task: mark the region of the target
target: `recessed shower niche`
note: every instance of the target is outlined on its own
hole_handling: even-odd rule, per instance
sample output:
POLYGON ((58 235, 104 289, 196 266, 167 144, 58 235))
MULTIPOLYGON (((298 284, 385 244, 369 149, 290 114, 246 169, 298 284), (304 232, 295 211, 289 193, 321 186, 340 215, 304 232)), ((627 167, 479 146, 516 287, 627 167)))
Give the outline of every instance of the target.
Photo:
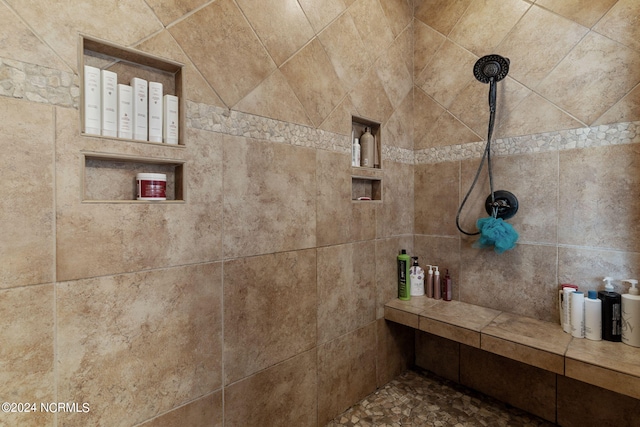
POLYGON ((381 125, 374 121, 360 117, 352 116, 352 163, 351 167, 352 187, 352 201, 373 202, 382 202, 383 173, 381 169, 381 125), (360 143, 364 136, 365 142, 365 148, 360 143), (359 150, 359 156, 355 155, 355 150, 359 150), (356 139, 358 143, 356 146, 356 139))

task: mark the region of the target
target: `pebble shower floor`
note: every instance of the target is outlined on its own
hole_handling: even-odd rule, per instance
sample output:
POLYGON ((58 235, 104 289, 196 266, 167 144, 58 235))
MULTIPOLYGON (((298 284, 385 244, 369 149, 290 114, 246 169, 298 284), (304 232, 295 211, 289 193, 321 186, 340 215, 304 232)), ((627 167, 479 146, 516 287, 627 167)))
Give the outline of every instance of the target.
POLYGON ((509 406, 492 398, 436 376, 428 372, 420 372, 409 370, 333 419, 325 427, 401 427, 441 426, 466 427, 475 426, 498 427, 550 427, 555 425, 528 413, 509 406))

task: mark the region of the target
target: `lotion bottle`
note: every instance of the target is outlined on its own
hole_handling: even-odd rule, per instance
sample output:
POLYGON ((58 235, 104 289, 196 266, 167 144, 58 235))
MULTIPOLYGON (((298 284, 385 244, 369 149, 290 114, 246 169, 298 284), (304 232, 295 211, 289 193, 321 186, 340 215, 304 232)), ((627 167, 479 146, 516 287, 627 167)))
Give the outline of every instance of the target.
POLYGON ((602 301, 597 298, 597 292, 594 290, 588 290, 588 299, 585 299, 585 338, 596 341, 600 341, 602 338, 602 301))
POLYGON ((428 265, 429 269, 427 275, 426 293, 427 297, 432 298, 433 298, 433 267, 432 265, 428 265))
POLYGON ((410 275, 410 259, 405 250, 403 249, 397 257, 398 267, 398 298, 405 301, 410 300, 410 285, 409 281, 410 275))
POLYGON ((620 294, 616 293, 611 283, 613 279, 610 277, 605 277, 602 281, 606 282, 605 289, 606 290, 598 292, 598 297, 602 302, 602 339, 607 341, 620 342, 621 340, 621 298, 620 294))
POLYGON ((425 277, 424 270, 419 266, 418 261, 418 257, 412 257, 413 263, 410 269, 411 296, 421 296, 425 295, 424 279, 425 277))
POLYGON ((441 292, 441 288, 440 273, 438 270, 438 266, 434 266, 435 269, 434 274, 434 279, 433 288, 434 286, 433 297, 436 299, 441 299, 442 297, 441 292))
POLYGON ((621 338, 622 342, 628 345, 636 347, 640 347, 640 292, 636 286, 637 286, 638 281, 634 279, 627 279, 622 281, 624 282, 630 283, 629 293, 621 295, 622 327, 622 333, 621 338))
POLYGON ((571 296, 571 335, 576 338, 584 338, 585 334, 584 325, 584 309, 585 305, 583 292, 574 291, 570 294, 571 296))
POLYGON ((352 146, 352 166, 356 166, 356 167, 360 166, 360 155, 361 147, 359 143, 359 138, 354 138, 352 146))

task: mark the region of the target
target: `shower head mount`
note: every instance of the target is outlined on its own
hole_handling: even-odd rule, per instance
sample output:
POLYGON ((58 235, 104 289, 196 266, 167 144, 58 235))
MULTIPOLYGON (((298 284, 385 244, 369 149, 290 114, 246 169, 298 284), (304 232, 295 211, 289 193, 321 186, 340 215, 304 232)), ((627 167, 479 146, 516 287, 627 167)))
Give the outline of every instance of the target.
POLYGON ((498 55, 493 54, 491 55, 487 55, 481 58, 475 63, 473 71, 475 78, 482 83, 489 83, 492 81, 497 82, 503 79, 507 76, 509 69, 509 59, 498 55))

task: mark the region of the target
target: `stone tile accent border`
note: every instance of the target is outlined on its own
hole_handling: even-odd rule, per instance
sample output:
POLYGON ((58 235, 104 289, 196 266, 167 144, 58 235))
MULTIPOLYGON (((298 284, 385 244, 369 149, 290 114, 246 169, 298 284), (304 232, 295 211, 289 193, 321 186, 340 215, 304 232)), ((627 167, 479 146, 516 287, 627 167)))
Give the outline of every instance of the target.
MULTIPOLYGON (((344 153, 351 153, 351 142, 347 136, 305 126, 253 115, 206 104, 186 101, 186 126, 209 131, 344 153)), ((501 156, 538 153, 552 151, 606 146, 622 144, 640 143, 640 121, 636 121, 498 139, 492 143, 492 155, 501 156)), ((80 97, 79 76, 72 73, 3 58, 0 58, 0 95, 70 108, 79 108, 80 97)), ((382 160, 406 164, 429 164, 480 158, 484 151, 485 141, 412 151, 386 144, 382 148, 382 160)))
MULTIPOLYGON (((635 121, 567 130, 499 139, 492 141, 492 156, 501 156, 538 153, 561 150, 609 146, 623 144, 640 143, 640 121, 635 121)), ((447 146, 414 151, 414 164, 428 164, 463 160, 482 157, 485 145, 485 141, 467 144, 447 146)))
POLYGON ((78 108, 80 96, 79 77, 71 73, 36 65, 0 58, 0 96, 6 96, 36 102, 74 108, 78 108))

